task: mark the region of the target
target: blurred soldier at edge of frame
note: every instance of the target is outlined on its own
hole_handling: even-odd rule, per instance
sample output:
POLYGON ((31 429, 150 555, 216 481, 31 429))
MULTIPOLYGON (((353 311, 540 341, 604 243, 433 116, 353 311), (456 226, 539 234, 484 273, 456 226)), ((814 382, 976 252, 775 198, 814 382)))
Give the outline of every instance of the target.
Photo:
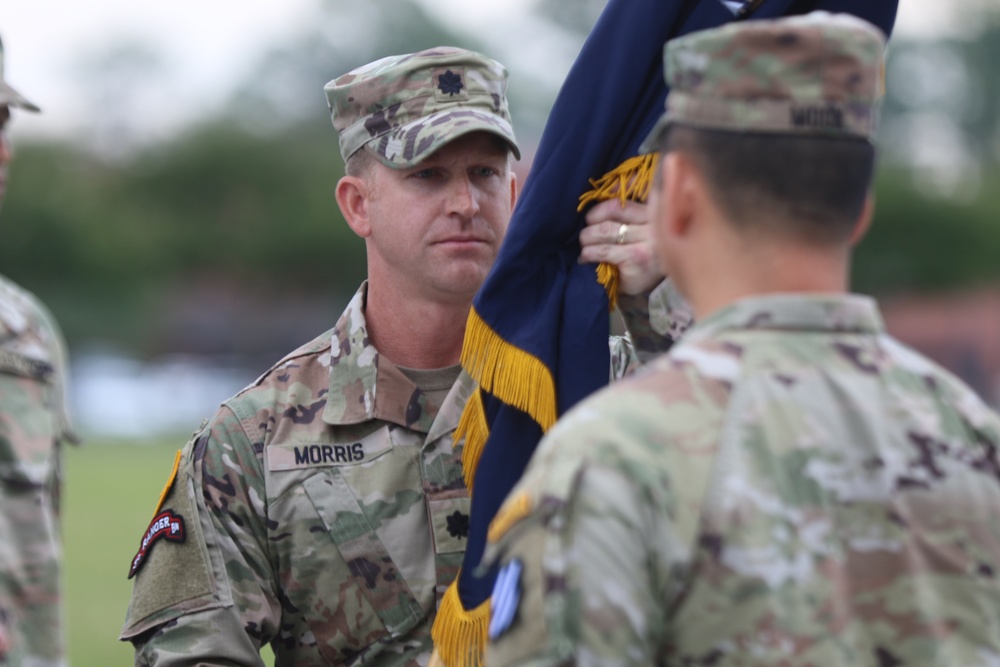
MULTIPOLYGON (((67 359, 64 342, 54 319, 37 298, 8 279, 0 275, 0 665, 54 667, 66 664, 60 576, 61 553, 59 524, 60 442, 76 442, 70 430, 66 400, 67 359)), ((12 107, 38 113, 39 108, 11 87, 3 77, 3 46, 0 42, 0 202, 8 184, 8 167, 14 156, 6 134, 12 107)), ((0 217, 0 243, 4 226, 19 223, 0 217)))
POLYGON ((848 292, 850 252, 871 221, 877 106, 881 94, 885 35, 857 17, 819 13, 735 24, 674 39, 664 48, 669 93, 664 114, 646 144, 662 156, 649 208, 658 254, 692 307, 697 322, 672 349, 632 378, 587 398, 552 428, 492 525, 486 561, 503 564, 494 589, 487 665, 797 665, 932 666, 1000 664, 1000 418, 961 381, 887 335, 874 299, 848 292))

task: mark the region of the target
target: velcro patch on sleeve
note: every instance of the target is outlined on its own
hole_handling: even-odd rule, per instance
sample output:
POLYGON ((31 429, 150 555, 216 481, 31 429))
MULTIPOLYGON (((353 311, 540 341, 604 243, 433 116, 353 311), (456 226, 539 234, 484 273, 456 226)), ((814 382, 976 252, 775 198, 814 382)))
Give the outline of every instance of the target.
POLYGON ((133 557, 128 576, 129 579, 133 578, 145 562, 155 543, 161 539, 176 543, 183 543, 186 538, 184 519, 181 515, 175 513, 171 510, 165 510, 154 517, 142 538, 137 554, 133 557))
POLYGON ((211 532, 211 525, 203 507, 198 504, 199 495, 195 489, 190 462, 195 447, 208 441, 208 436, 203 435, 190 441, 185 448, 176 471, 172 471, 162 503, 140 540, 139 551, 130 563, 129 574, 133 583, 133 592, 120 639, 132 639, 164 623, 190 613, 220 607, 231 602, 227 589, 220 590, 212 573, 209 552, 219 546, 214 532, 205 533, 206 528, 211 532))

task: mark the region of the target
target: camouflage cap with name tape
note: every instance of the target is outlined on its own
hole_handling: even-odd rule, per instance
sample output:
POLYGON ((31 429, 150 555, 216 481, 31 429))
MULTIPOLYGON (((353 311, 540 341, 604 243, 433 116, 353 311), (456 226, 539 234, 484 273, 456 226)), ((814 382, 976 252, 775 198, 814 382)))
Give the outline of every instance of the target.
POLYGON ((325 89, 333 124, 340 136, 340 149, 344 160, 365 147, 384 164, 394 169, 414 166, 450 141, 473 131, 487 131, 507 141, 516 158, 520 158, 506 99, 508 72, 500 63, 475 52, 452 47, 437 47, 416 53, 387 57, 356 69, 329 82, 325 89))
POLYGON ((3 75, 4 67, 4 57, 2 40, 0 42, 0 105, 6 105, 25 109, 29 111, 36 112, 40 111, 39 107, 28 100, 7 83, 3 75))
POLYGON ((872 138, 876 125, 878 104, 883 88, 883 61, 886 37, 876 26, 850 15, 817 11, 806 15, 769 20, 757 20, 728 24, 719 28, 696 32, 668 42, 664 51, 665 78, 670 89, 664 113, 642 145, 642 152, 653 151, 664 130, 673 123, 699 128, 751 132, 872 138))

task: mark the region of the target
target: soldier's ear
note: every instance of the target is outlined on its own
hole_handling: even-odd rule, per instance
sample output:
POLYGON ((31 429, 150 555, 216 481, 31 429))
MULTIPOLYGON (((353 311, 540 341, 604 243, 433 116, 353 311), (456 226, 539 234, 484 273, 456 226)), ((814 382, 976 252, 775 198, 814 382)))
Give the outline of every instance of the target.
POLYGON ((349 175, 341 178, 338 182, 336 189, 336 199, 339 207, 349 227, 361 238, 367 238, 371 235, 370 208, 370 183, 364 178, 349 175))
POLYGON ((860 215, 856 223, 850 238, 850 244, 852 247, 859 243, 865 235, 870 227, 874 214, 875 204, 873 191, 869 191, 867 195, 860 215))
POLYGON ((665 205, 661 207, 661 224, 668 235, 677 238, 686 237, 690 232, 698 207, 698 194, 697 171, 690 159, 681 152, 671 151, 663 156, 661 165, 662 191, 662 200, 665 205))

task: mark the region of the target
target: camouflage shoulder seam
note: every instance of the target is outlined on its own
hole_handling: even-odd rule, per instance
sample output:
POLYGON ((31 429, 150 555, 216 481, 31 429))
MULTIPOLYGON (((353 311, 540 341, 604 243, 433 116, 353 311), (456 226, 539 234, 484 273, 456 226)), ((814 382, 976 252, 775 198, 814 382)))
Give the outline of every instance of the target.
MULTIPOLYGON (((210 422, 210 424, 219 421, 222 410, 227 410, 235 416, 243 435, 251 446, 256 442, 263 442, 263 436, 258 426, 253 420, 253 413, 240 410, 241 402, 235 400, 239 395, 227 400, 220 407, 219 411, 210 422)), ((262 461, 263 452, 255 452, 255 456, 262 461)))
POLYGON ((225 402, 224 405, 239 397, 248 391, 258 386, 273 373, 280 369, 293 360, 322 353, 331 349, 331 343, 334 330, 332 328, 316 338, 284 356, 262 373, 252 382, 246 386, 225 402))

